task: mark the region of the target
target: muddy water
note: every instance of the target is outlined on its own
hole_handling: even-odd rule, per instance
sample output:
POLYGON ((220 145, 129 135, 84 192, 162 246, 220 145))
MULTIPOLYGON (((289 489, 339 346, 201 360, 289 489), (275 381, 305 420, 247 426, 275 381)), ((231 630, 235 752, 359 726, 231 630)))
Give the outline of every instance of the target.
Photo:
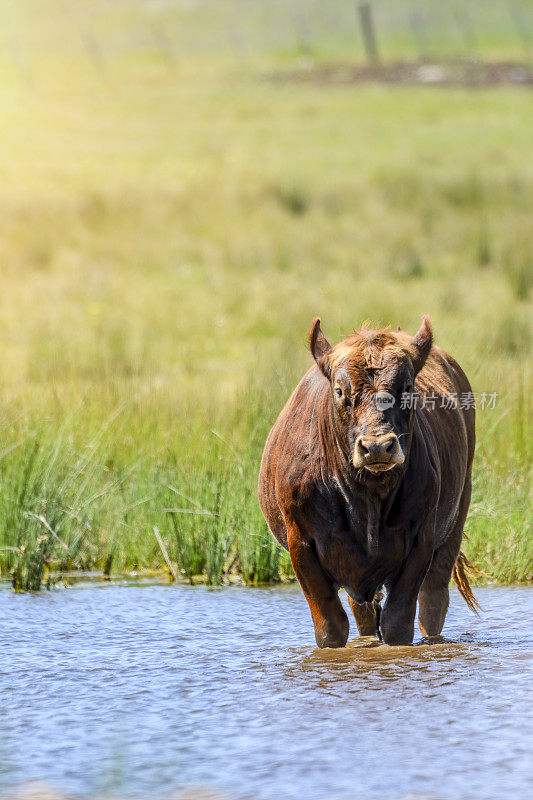
POLYGON ((533 591, 525 588, 488 588, 477 591, 485 612, 479 620, 472 616, 454 590, 445 632, 448 642, 395 649, 351 636, 351 646, 341 651, 316 650, 307 606, 297 586, 259 590, 150 585, 125 586, 80 586, 31 597, 0 590, 0 795, 9 796, 16 788, 35 778, 75 798, 108 795, 163 798, 188 787, 202 787, 233 798, 357 798, 389 800, 407 797, 474 800, 532 797, 533 591))

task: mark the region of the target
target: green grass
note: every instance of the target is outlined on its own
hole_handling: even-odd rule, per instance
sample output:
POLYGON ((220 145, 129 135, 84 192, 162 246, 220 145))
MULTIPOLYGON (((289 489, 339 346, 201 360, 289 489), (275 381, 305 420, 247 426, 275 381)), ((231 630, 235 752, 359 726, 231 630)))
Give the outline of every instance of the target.
MULTIPOLYGON (((256 480, 264 440, 284 401, 310 361, 305 342, 310 321, 318 313, 333 342, 366 319, 415 330, 424 311, 432 317, 437 342, 461 361, 476 391, 499 392, 496 409, 479 411, 474 493, 465 546, 468 556, 498 581, 529 580, 533 574, 531 501, 531 318, 533 175, 530 154, 533 101, 527 90, 516 88, 481 90, 294 85, 269 82, 268 70, 300 59, 298 40, 278 16, 263 25, 238 3, 215 6, 226 21, 239 19, 245 52, 218 34, 212 5, 201 3, 189 13, 172 4, 158 12, 123 0, 109 18, 98 3, 90 20, 57 2, 46 4, 47 14, 33 15, 34 4, 19 3, 10 18, 0 69, 5 87, 0 155, 0 551, 0 572, 23 590, 48 579, 48 570, 165 568, 154 529, 158 529, 173 562, 184 577, 219 582, 229 571, 254 584, 290 575, 290 564, 268 534, 256 501, 256 480), (164 58, 165 40, 154 46, 154 24, 169 32, 175 50, 164 58)), ((308 40, 320 58, 349 56, 349 47, 331 20, 323 33, 317 4, 308 9, 308 40)), ((497 26, 493 12, 478 30, 487 55, 523 59, 523 45, 510 26, 497 26)), ((391 24, 387 41, 391 56, 414 55, 391 24)), ((443 32, 441 47, 452 48, 443 32)))

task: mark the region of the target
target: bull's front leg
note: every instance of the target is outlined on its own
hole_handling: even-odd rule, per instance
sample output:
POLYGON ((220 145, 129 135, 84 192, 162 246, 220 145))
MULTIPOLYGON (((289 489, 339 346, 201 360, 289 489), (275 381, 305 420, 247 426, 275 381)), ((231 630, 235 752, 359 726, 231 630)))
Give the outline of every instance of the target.
POLYGON ((291 523, 287 528, 288 548, 293 568, 309 605, 313 621, 317 645, 321 648, 328 647, 337 648, 344 647, 347 641, 349 632, 349 625, 348 618, 339 599, 337 591, 332 581, 322 568, 312 543, 305 538, 295 523, 291 523))
POLYGON ((390 645, 404 645, 412 643, 414 635, 414 626, 418 593, 431 562, 432 554, 432 540, 431 531, 420 531, 395 583, 390 587, 380 619, 380 629, 384 642, 390 645))

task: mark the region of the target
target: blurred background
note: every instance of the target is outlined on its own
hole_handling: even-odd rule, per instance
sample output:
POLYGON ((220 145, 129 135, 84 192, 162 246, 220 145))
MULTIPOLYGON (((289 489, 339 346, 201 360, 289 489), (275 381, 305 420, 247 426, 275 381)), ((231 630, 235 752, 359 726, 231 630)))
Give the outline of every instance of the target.
POLYGON ((480 408, 473 502, 467 525, 466 554, 495 580, 526 581, 533 575, 530 498, 531 474, 531 289, 533 270, 533 105, 532 101, 533 3, 508 0, 477 2, 312 0, 95 0, 90 4, 57 0, 3 2, 0 31, 1 138, 0 149, 0 569, 17 590, 39 588, 74 570, 98 570, 110 576, 129 570, 161 569, 193 581, 257 583, 291 577, 290 563, 268 534, 256 501, 257 472, 266 435, 293 386, 311 362, 305 345, 311 318, 320 314, 327 337, 334 342, 366 320, 416 331, 423 313, 431 315, 437 343, 458 358, 477 393, 498 393, 495 408, 480 408))

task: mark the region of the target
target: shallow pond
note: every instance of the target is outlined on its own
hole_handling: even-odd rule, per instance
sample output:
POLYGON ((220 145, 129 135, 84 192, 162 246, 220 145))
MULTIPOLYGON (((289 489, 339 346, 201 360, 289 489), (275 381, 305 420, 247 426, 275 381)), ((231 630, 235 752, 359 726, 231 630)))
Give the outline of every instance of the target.
POLYGON ((166 798, 183 789, 201 787, 231 798, 355 798, 391 800, 405 797, 474 800, 531 797, 533 777, 533 646, 532 633, 533 591, 527 588, 484 588, 476 591, 484 610, 479 619, 472 615, 454 589, 442 644, 390 648, 369 639, 357 640, 353 623, 349 646, 341 651, 316 650, 308 608, 298 586, 264 589, 112 584, 104 586, 83 586, 34 595, 17 595, 0 588, 1 625, 0 638, 0 792, 4 797, 34 778, 76 798, 106 795, 166 798))

